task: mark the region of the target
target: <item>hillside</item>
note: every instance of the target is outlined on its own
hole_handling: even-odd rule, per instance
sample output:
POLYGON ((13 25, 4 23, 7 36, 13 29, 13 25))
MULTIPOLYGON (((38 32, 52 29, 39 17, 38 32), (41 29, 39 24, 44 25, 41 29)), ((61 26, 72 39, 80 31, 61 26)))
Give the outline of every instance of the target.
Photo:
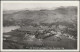
MULTIPOLYGON (((19 25, 17 24, 22 25, 22 23, 25 25, 29 23, 29 24, 32 23, 40 24, 41 23, 49 23, 49 24, 57 22, 65 22, 63 21, 70 23, 75 23, 77 18, 76 19, 77 15, 77 7, 71 6, 73 7, 60 7, 54 10, 34 10, 32 11, 28 10, 24 10, 10 13, 8 13, 8 11, 3 14, 3 19, 5 24, 6 21, 10 21, 10 22, 14 21, 14 25, 16 22, 16 25, 19 25)), ((9 10, 9 12, 10 12, 10 11, 9 10)))

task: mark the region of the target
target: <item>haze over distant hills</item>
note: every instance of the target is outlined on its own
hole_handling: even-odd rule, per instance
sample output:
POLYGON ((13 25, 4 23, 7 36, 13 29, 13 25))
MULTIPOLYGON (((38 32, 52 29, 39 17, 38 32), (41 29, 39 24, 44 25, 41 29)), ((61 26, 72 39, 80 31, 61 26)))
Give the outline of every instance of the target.
POLYGON ((50 23, 48 24, 59 22, 63 22, 72 23, 76 23, 77 21, 76 22, 77 16, 77 7, 75 6, 71 6, 67 7, 59 7, 53 10, 44 9, 38 10, 18 10, 20 11, 16 10, 4 11, 3 14, 3 23, 4 27, 6 25, 19 25, 22 24, 20 25, 24 24, 25 25, 35 23, 37 24, 42 23, 50 23))

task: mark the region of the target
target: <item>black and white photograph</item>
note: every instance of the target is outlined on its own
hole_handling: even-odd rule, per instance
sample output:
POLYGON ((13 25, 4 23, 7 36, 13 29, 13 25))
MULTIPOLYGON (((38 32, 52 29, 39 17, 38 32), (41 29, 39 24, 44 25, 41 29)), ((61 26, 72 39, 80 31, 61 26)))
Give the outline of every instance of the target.
POLYGON ((3 1, 2 4, 2 9, 1 7, 2 11, 2 49, 5 50, 77 50, 78 48, 78 38, 79 40, 78 35, 79 37, 78 31, 79 33, 78 28, 79 30, 78 26, 79 22, 78 24, 78 2, 76 1, 57 1, 49 2, 51 1, 46 2, 48 1, 43 2, 35 1, 34 2, 26 1, 22 2, 18 1, 13 1, 11 2, 7 1, 3 1))

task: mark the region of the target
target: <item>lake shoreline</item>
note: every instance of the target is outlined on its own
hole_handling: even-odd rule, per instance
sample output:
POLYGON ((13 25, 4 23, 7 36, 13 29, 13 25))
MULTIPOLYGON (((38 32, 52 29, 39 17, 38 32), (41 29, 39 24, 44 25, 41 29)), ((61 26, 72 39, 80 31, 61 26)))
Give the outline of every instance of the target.
POLYGON ((20 28, 20 26, 6 26, 4 27, 3 28, 3 33, 6 33, 16 29, 20 28))

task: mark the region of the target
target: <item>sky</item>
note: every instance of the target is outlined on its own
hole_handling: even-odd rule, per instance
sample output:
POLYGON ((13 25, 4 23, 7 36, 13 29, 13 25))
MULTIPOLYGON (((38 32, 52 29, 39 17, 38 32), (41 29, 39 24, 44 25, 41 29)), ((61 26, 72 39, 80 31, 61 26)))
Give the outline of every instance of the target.
POLYGON ((27 9, 32 10, 45 9, 54 9, 61 6, 66 6, 64 7, 69 6, 77 6, 79 4, 78 1, 41 1, 43 2, 39 1, 11 1, 13 2, 9 1, 2 1, 2 6, 3 10, 22 10, 27 9))

